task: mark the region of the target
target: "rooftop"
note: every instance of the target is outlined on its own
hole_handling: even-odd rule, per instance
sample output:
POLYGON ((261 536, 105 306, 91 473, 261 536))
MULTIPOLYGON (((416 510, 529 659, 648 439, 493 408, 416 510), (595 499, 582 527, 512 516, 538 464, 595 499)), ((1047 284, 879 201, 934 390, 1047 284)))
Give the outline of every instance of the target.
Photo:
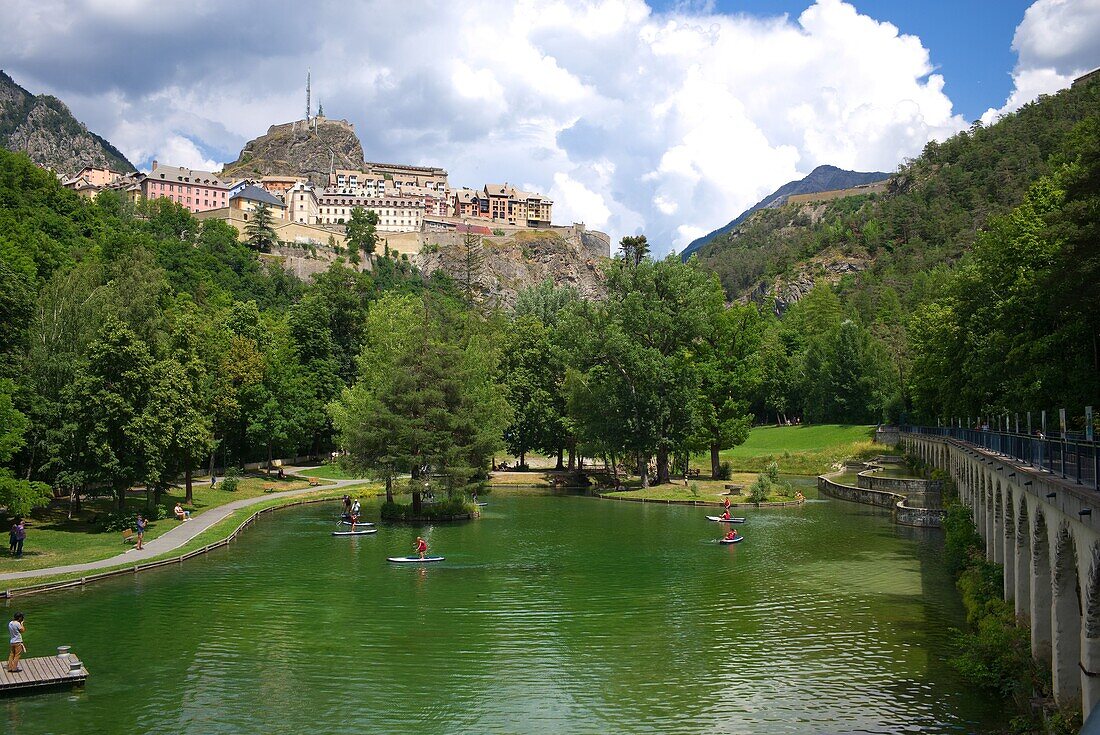
POLYGON ((270 206, 285 207, 285 203, 262 188, 250 184, 231 196, 231 199, 244 199, 266 203, 270 206))
POLYGON ((159 165, 157 161, 153 161, 152 169, 148 176, 152 179, 184 183, 200 184, 214 186, 227 186, 226 182, 222 180, 215 174, 211 172, 180 167, 159 165))

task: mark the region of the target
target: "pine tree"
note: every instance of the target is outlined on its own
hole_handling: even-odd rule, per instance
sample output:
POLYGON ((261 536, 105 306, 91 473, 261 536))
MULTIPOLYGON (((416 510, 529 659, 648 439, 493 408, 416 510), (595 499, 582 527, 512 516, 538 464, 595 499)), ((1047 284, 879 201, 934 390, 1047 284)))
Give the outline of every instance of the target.
POLYGON ((252 247, 262 252, 269 252, 276 241, 277 236, 273 226, 273 218, 269 207, 265 202, 260 202, 253 212, 253 217, 245 226, 247 241, 252 247))

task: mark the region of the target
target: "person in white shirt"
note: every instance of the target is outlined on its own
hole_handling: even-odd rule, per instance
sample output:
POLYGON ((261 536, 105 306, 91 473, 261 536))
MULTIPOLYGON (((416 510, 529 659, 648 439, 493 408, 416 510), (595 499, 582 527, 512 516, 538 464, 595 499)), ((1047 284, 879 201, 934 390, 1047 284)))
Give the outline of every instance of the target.
POLYGON ((9 673, 15 673, 23 670, 18 665, 20 658, 26 651, 22 635, 25 630, 24 623, 25 615, 17 611, 8 625, 10 641, 10 651, 7 663, 7 669, 9 673))

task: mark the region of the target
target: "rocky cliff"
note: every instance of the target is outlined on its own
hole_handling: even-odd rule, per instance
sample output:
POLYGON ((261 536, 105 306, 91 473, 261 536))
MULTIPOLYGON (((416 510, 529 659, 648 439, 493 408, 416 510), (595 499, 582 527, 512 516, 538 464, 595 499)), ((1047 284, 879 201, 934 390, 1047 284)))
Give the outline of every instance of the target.
POLYGON ((227 178, 258 177, 269 175, 290 175, 308 177, 315 185, 327 185, 329 168, 361 170, 364 162, 363 150, 351 124, 344 120, 332 120, 322 117, 314 117, 308 123, 304 120, 271 126, 265 134, 247 143, 236 161, 225 165, 221 174, 227 178))
POLYGON ((26 153, 34 163, 67 176, 74 174, 85 166, 107 167, 120 172, 135 171, 134 167, 120 151, 103 138, 91 132, 73 116, 64 103, 54 97, 46 95, 33 95, 13 81, 8 75, 0 71, 0 146, 15 151, 26 153))
MULTIPOLYGON (((480 301, 490 306, 513 307, 519 291, 550 278, 556 284, 574 287, 585 300, 601 299, 605 294, 604 278, 600 266, 610 255, 610 238, 604 233, 572 227, 547 230, 517 230, 506 234, 481 237, 476 246, 471 281, 480 301)), ((460 283, 465 284, 467 259, 464 235, 455 233, 424 233, 424 248, 416 260, 426 275, 440 269, 460 283)))

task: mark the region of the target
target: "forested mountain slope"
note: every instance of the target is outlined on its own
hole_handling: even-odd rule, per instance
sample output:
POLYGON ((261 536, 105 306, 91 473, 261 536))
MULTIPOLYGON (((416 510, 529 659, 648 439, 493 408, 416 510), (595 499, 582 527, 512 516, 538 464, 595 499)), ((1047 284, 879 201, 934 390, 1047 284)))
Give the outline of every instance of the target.
POLYGON ((755 300, 781 316, 765 344, 769 386, 753 405, 759 417, 792 412, 817 420, 884 411, 878 418, 917 414, 929 419, 976 415, 980 412, 1053 409, 1065 405, 1078 415, 1098 400, 1100 296, 1096 263, 1100 249, 1097 174, 1100 121, 1100 85, 1089 83, 1041 98, 988 128, 978 125, 942 143, 928 143, 922 155, 899 168, 884 194, 758 211, 737 229, 702 247, 696 265, 717 273, 730 300, 755 300), (855 407, 831 406, 839 384, 861 385, 855 407))
POLYGON ((1030 185, 1072 154, 1071 134, 1081 121, 1100 115, 1100 85, 1091 83, 1043 97, 987 128, 978 124, 942 143, 930 142, 919 157, 904 164, 890 180, 887 194, 849 198, 815 205, 787 206, 759 211, 740 226, 705 245, 699 252, 700 266, 717 272, 730 298, 774 295, 777 278, 780 287, 810 274, 816 281, 826 274, 820 263, 841 256, 859 261, 860 275, 837 279, 845 301, 854 300, 862 308, 899 297, 910 306, 924 298, 949 266, 974 245, 976 234, 993 215, 1004 214, 1022 202, 1030 185))
POLYGON ((681 253, 681 258, 685 261, 705 245, 718 237, 734 230, 754 213, 762 209, 776 207, 785 204, 790 196, 798 194, 815 193, 843 189, 875 182, 888 178, 890 174, 883 172, 860 172, 850 171, 827 165, 817 166, 809 175, 802 179, 788 182, 725 225, 691 242, 681 253))

